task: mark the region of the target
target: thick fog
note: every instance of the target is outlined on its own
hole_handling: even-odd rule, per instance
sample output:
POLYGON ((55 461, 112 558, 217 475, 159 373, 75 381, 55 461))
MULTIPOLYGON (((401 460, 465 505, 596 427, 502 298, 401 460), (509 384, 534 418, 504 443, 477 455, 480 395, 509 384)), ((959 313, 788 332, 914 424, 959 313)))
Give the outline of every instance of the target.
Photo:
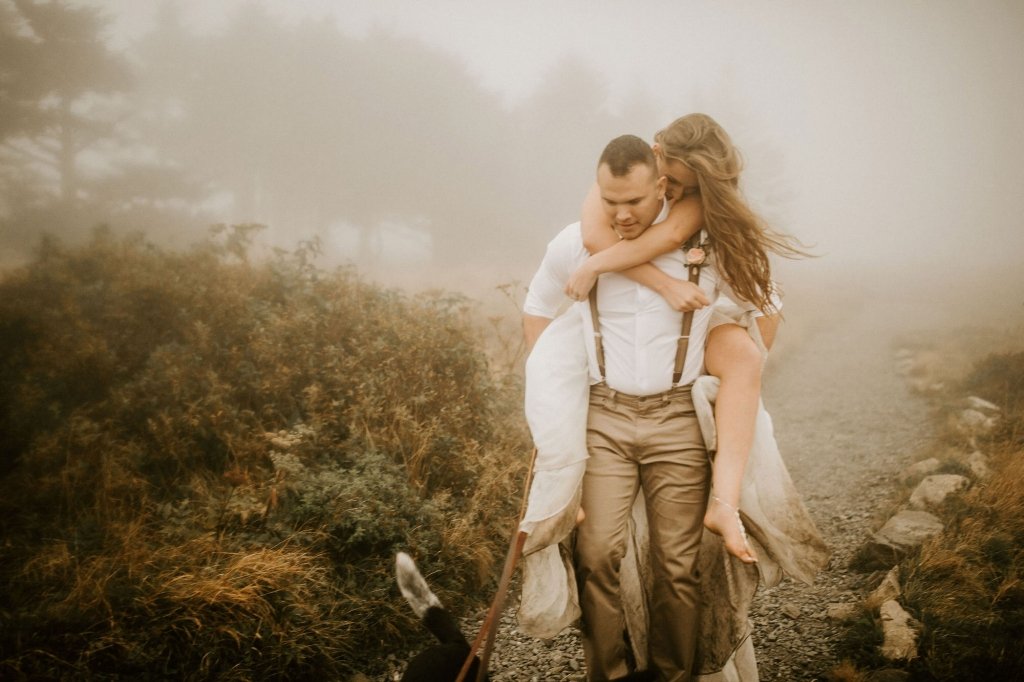
POLYGON ((268 0, 263 2, 95 0, 67 3, 0 0, 3 41, 0 57, 0 262, 8 266, 25 259, 44 231, 74 242, 99 223, 145 232, 156 242, 183 245, 200 238, 211 223, 262 223, 266 242, 284 248, 318 237, 325 264, 351 262, 383 281, 409 287, 481 288, 528 278, 550 236, 576 217, 604 141, 627 131, 647 138, 678 115, 702 110, 729 130, 748 162, 742 185, 752 204, 775 226, 811 246, 818 258, 778 264, 779 277, 798 301, 803 290, 843 305, 860 295, 880 304, 895 291, 913 293, 936 314, 963 314, 993 301, 1001 314, 1024 315, 1024 278, 1018 272, 1024 245, 1024 127, 1024 4, 1009 1, 717 2, 712 0, 519 2, 268 0))

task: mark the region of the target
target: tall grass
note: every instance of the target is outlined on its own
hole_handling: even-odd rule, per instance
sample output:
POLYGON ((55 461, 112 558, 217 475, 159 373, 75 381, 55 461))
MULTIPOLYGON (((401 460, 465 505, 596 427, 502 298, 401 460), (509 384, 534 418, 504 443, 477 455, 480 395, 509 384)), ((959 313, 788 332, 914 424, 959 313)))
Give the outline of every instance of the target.
POLYGON ((0 518, 4 545, 0 561, 0 675, 210 679, 299 678, 374 669, 374 659, 416 630, 392 583, 391 562, 396 549, 412 550, 428 573, 442 596, 459 609, 480 601, 510 529, 528 452, 517 382, 497 374, 488 361, 470 301, 445 294, 415 297, 365 284, 350 270, 323 271, 313 265, 314 243, 260 264, 246 258, 251 226, 238 226, 185 253, 162 251, 137 237, 122 239, 100 231, 89 245, 71 250, 46 240, 32 263, 0 279, 0 518))

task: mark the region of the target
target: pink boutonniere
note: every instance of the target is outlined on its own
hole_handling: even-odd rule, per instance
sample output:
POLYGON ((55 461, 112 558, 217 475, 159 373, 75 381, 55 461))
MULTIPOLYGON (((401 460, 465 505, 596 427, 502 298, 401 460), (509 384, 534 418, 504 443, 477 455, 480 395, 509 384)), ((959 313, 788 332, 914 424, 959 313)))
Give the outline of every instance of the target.
POLYGON ((704 265, 707 257, 705 250, 701 246, 688 249, 685 255, 686 264, 689 266, 699 266, 704 265))

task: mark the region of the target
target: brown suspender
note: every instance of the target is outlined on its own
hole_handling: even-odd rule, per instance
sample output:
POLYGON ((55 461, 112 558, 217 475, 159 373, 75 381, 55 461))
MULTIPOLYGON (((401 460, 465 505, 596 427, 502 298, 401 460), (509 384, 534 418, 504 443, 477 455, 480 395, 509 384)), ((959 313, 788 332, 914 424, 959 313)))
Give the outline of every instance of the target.
POLYGON ((598 282, 600 280, 595 280, 594 284, 589 293, 589 302, 592 320, 595 350, 598 365, 599 379, 599 383, 604 383, 605 379, 605 360, 602 337, 599 326, 598 319, 597 294, 598 282))
MULTIPOLYGON (((681 378, 688 349, 693 316, 693 310, 689 310, 683 314, 681 333, 677 345, 672 384, 677 385, 681 378)), ((701 264, 689 264, 688 269, 690 283, 699 284, 701 264)), ((699 236, 699 231, 686 245, 687 250, 696 246, 699 236)))
MULTIPOLYGON (((681 332, 678 339, 674 367, 672 385, 676 385, 680 381, 682 374, 688 349, 693 317, 693 310, 683 313, 681 332)), ((593 330, 599 377, 599 383, 605 383, 605 360, 602 337, 599 325, 597 301, 597 281, 589 293, 589 302, 593 326, 593 330)), ((688 268, 688 276, 690 283, 699 284, 701 264, 690 264, 688 268)), ((699 243, 700 231, 689 239, 684 248, 688 250, 695 247, 699 243)))

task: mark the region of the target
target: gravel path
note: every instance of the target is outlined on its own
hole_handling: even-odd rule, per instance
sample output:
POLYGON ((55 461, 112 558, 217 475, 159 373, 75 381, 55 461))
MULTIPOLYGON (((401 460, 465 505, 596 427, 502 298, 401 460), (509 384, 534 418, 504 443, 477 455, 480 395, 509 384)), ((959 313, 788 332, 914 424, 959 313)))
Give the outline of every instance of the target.
MULTIPOLYGON (((891 323, 899 320, 901 311, 891 308, 885 316, 847 311, 847 317, 802 333, 798 345, 784 349, 765 377, 764 401, 775 422, 777 440, 793 478, 833 554, 830 565, 810 587, 788 581, 757 596, 751 613, 760 674, 763 681, 821 680, 838 661, 835 651, 843 630, 825 617, 828 604, 859 600, 865 576, 845 569, 854 553, 892 501, 894 474, 906 466, 930 439, 926 405, 912 395, 894 369, 891 323)), ((504 615, 490 665, 494 682, 540 682, 585 679, 582 651, 576 630, 571 630, 548 642, 517 635, 511 608, 504 615)), ((480 621, 471 619, 464 625, 466 633, 476 633, 480 621)), ((393 671, 380 681, 398 678, 393 671)))
POLYGON ((789 581, 757 595, 751 614, 762 681, 820 680, 838 661, 834 650, 844 631, 824 618, 829 603, 858 601, 865 576, 846 569, 857 548, 889 511, 895 490, 894 475, 913 461, 922 448, 932 440, 925 401, 911 395, 903 379, 894 372, 892 325, 901 319, 902 311, 890 307, 888 314, 854 315, 809 337, 765 378, 764 400, 776 426, 776 437, 792 477, 832 553, 829 566, 810 587, 789 581), (793 611, 795 619, 783 611, 793 611))

